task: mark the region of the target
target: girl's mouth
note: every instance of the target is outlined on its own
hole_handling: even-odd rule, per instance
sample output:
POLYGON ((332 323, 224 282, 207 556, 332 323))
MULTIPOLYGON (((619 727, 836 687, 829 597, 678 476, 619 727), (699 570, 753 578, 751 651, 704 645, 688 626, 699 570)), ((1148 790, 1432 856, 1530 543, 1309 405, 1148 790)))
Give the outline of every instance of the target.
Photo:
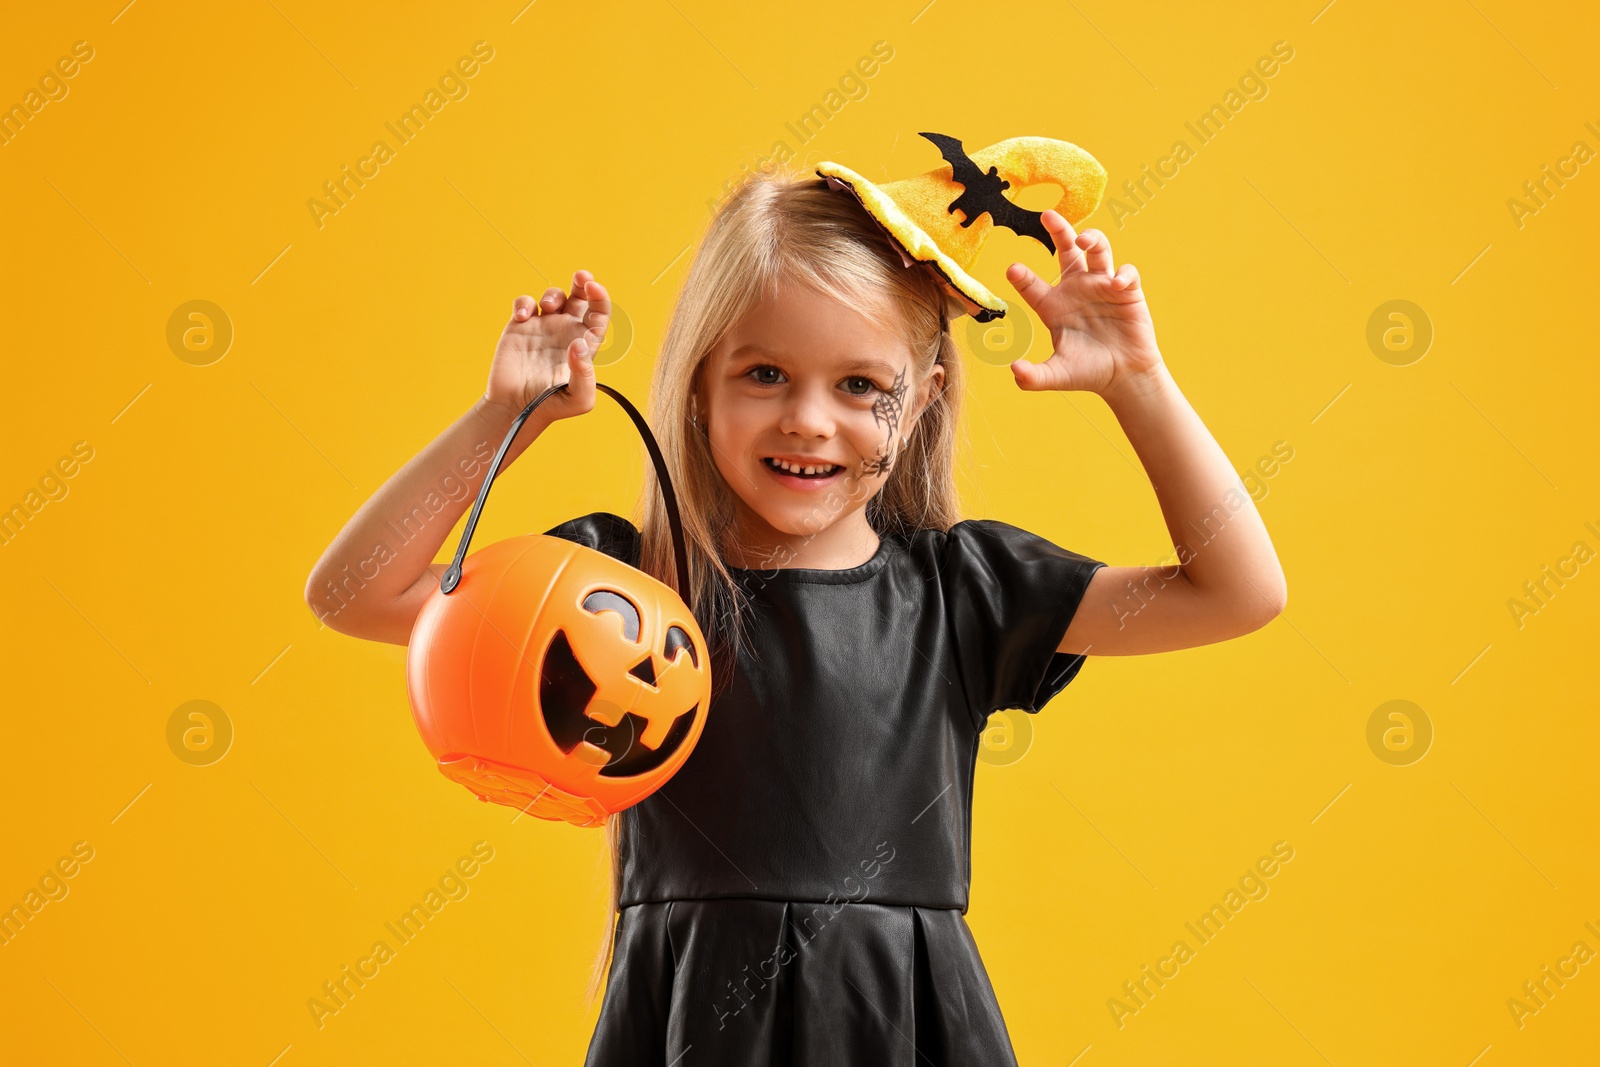
POLYGON ((804 466, 792 464, 766 456, 762 461, 763 466, 780 482, 791 488, 806 490, 812 490, 834 483, 843 473, 845 468, 841 465, 835 464, 804 466))

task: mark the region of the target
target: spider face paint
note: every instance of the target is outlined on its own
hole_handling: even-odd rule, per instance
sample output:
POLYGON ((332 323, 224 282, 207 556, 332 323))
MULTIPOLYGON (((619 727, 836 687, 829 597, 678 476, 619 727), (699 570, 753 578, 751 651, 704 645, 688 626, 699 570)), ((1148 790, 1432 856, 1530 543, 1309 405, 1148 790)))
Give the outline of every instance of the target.
POLYGON ((881 395, 872 405, 872 413, 875 423, 883 428, 884 436, 873 457, 863 461, 863 477, 887 476, 893 468, 893 451, 892 447, 904 406, 904 401, 908 388, 905 370, 900 368, 889 391, 881 395))

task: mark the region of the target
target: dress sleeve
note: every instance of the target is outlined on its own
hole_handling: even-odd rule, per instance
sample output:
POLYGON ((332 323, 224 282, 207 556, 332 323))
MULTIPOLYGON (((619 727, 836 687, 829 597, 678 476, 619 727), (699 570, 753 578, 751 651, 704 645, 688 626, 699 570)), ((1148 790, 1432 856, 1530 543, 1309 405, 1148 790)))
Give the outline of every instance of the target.
POLYGON ((629 520, 608 512, 594 512, 564 522, 546 531, 545 535, 569 540, 602 552, 634 567, 639 565, 641 555, 640 532, 629 520))
POLYGON ((1037 712, 1078 674, 1087 656, 1056 652, 1095 571, 1106 564, 1063 548, 1042 537, 998 520, 965 520, 950 528, 944 541, 940 568, 962 679, 979 728, 992 712, 1010 707, 1037 712))

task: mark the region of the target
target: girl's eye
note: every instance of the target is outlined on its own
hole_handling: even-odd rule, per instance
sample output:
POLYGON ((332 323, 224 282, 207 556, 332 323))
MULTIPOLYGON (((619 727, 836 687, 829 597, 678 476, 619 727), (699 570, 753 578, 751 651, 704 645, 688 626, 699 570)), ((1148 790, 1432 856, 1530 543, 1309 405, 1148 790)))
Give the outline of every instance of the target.
MULTIPOLYGON (((775 385, 784 381, 783 372, 773 365, 760 365, 751 368, 746 374, 760 384, 767 385, 775 385)), ((862 397, 881 388, 870 378, 859 375, 844 379, 845 389, 851 396, 862 397)))

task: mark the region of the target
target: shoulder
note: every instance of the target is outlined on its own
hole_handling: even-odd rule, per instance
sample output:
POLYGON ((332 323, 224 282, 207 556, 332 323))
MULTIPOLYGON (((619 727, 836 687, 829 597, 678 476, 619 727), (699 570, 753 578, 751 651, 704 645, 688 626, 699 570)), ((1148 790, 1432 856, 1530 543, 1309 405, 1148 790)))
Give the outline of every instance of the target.
POLYGON ((999 557, 1016 557, 1025 560, 1065 556, 1085 560, 1089 558, 1070 550, 1041 535, 1001 520, 989 519, 968 519, 957 523, 942 533, 932 531, 938 538, 936 544, 942 561, 955 563, 999 557))
POLYGON ((1106 565, 1101 561, 1062 546, 1048 538, 1018 526, 996 519, 969 519, 958 522, 945 531, 919 531, 912 554, 924 569, 958 600, 971 596, 1014 595, 1025 598, 1070 592, 1082 593, 1094 571, 1106 565))
POLYGON ((544 532, 546 536, 552 536, 579 543, 635 566, 640 558, 640 532, 628 519, 610 512, 594 512, 565 521, 544 532))

